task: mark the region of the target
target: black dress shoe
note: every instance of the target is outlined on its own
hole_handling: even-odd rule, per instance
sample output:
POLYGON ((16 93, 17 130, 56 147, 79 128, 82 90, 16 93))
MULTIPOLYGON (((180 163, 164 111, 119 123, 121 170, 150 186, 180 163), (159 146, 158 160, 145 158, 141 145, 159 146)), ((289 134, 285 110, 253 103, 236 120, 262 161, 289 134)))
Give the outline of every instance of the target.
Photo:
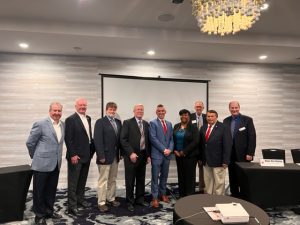
POLYGON ((56 219, 57 220, 62 218, 62 215, 61 215, 57 213, 53 212, 49 217, 49 218, 56 219))
POLYGON ((38 225, 47 225, 45 218, 41 217, 37 217, 36 215, 35 220, 35 224, 38 225))
POLYGON ((147 207, 149 207, 149 203, 144 201, 145 202, 136 202, 136 205, 147 207))
POLYGON ((88 208, 92 206, 92 204, 86 201, 85 201, 78 203, 78 205, 79 207, 88 208))
POLYGON ((68 214, 70 214, 74 216, 79 217, 83 216, 83 214, 79 211, 77 210, 79 209, 70 208, 72 209, 68 209, 68 214))
POLYGON ((127 203, 127 208, 130 212, 134 212, 134 207, 131 203, 127 203))

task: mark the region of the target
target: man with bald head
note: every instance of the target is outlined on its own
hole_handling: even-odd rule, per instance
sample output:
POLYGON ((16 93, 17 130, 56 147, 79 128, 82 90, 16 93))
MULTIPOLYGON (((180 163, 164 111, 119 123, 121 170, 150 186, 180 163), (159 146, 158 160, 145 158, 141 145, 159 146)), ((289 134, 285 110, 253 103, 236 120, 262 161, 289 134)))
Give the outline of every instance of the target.
POLYGON ((78 98, 75 103, 76 112, 67 118, 65 121, 66 128, 65 141, 67 149, 66 158, 68 162, 68 213, 74 216, 81 216, 80 212, 78 212, 78 207, 86 208, 92 205, 84 200, 84 196, 85 188, 89 170, 90 162, 94 152, 93 142, 91 128, 91 118, 86 114, 87 108, 87 100, 83 98, 78 98))
POLYGON ((236 169, 235 162, 248 162, 252 161, 254 156, 256 145, 256 133, 252 118, 247 116, 240 113, 240 105, 238 101, 231 101, 229 104, 229 110, 232 116, 225 118, 223 122, 226 127, 231 131, 231 135, 233 143, 232 148, 231 161, 229 165, 229 178, 231 195, 235 197, 239 197, 240 195, 239 185, 237 179, 236 169))
POLYGON ((134 204, 145 206, 149 206, 144 200, 145 188, 145 184, 146 164, 150 161, 149 152, 150 154, 148 134, 149 136, 149 124, 143 119, 144 111, 144 107, 141 103, 134 106, 133 113, 134 117, 130 119, 124 121, 121 133, 120 139, 123 151, 125 170, 126 195, 127 207, 129 211, 134 211, 134 204), (134 184, 136 184, 135 199, 134 198, 134 184))

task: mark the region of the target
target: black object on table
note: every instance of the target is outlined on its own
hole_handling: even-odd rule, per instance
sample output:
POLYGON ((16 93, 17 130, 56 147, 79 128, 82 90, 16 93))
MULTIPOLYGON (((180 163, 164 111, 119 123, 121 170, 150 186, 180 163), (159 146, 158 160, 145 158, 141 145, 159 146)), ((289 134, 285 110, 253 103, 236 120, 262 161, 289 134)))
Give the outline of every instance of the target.
POLYGON ((262 167, 259 163, 255 163, 237 162, 237 170, 238 178, 241 189, 241 198, 248 201, 253 203, 263 208, 282 206, 299 205, 300 203, 300 166, 296 164, 284 164, 284 167, 262 167))
POLYGON ((32 171, 30 165, 22 165, 18 166, 15 166, 0 168, 0 223, 12 221, 18 221, 23 220, 23 216, 25 208, 26 199, 31 180, 32 176, 32 171))
POLYGON ((209 216, 204 210, 203 207, 215 207, 215 204, 220 203, 230 203, 234 202, 236 203, 240 203, 248 213, 250 217, 249 222, 242 224, 253 225, 266 225, 270 224, 270 220, 268 215, 259 207, 253 204, 241 199, 235 198, 229 196, 217 195, 200 194, 198 195, 193 195, 185 197, 177 201, 174 207, 173 216, 173 224, 180 225, 219 225, 223 223, 220 221, 213 221, 209 216), (198 214, 189 218, 181 219, 191 215, 196 214, 197 212, 198 214), (258 224, 257 219, 259 222, 258 224))

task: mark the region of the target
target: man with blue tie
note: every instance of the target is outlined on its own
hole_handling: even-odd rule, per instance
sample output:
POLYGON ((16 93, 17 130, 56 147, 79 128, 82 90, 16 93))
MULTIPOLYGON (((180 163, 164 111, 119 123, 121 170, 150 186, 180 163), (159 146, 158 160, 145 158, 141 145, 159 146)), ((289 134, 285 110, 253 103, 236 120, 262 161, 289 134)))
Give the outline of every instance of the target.
POLYGON ((59 175, 62 159, 62 153, 64 137, 64 124, 60 120, 62 113, 62 106, 59 102, 50 103, 49 117, 33 124, 30 134, 26 143, 32 161, 33 179, 33 210, 35 214, 35 224, 46 225, 46 218, 58 219, 62 218, 62 216, 54 212, 54 205, 59 175))
POLYGON ((153 208, 159 208, 159 196, 162 201, 168 203, 169 199, 166 195, 166 187, 168 176, 170 160, 172 151, 174 147, 173 138, 173 133, 172 124, 164 119, 166 112, 165 108, 161 103, 157 107, 156 112, 157 118, 151 121, 150 122, 149 138, 151 143, 151 152, 152 174, 151 183, 152 205, 153 208))
POLYGON ((248 162, 252 161, 254 156, 256 145, 256 133, 254 125, 252 118, 247 116, 240 113, 240 105, 238 101, 231 101, 229 104, 229 110, 232 116, 225 118, 223 122, 226 127, 231 131, 231 135, 233 143, 232 148, 231 161, 228 168, 229 170, 229 175, 230 191, 232 196, 236 197, 240 197, 240 188, 238 182, 236 171, 236 167, 235 162, 248 162))
POLYGON ((117 207, 121 204, 115 199, 116 191, 116 181, 118 170, 118 165, 120 158, 120 147, 121 149, 120 140, 121 122, 119 119, 115 118, 117 109, 117 104, 113 102, 108 102, 106 105, 106 116, 102 118, 97 120, 94 129, 94 140, 97 157, 96 163, 98 164, 99 177, 98 182, 98 207, 101 213, 109 211, 108 205, 115 207, 117 207))

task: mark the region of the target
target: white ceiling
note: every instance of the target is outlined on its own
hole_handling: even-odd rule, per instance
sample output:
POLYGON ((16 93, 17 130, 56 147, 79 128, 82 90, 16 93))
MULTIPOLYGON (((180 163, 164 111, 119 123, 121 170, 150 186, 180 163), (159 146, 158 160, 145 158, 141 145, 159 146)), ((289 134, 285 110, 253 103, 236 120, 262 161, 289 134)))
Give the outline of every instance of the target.
POLYGON ((13 52, 70 55, 75 55, 148 59, 217 61, 230 62, 262 63, 257 56, 264 54, 269 56, 263 63, 275 63, 300 64, 300 37, 300 0, 266 0, 270 5, 269 9, 261 14, 260 20, 249 30, 225 37, 211 36, 201 33, 191 13, 191 7, 190 0, 186 0, 181 4, 173 4, 171 0, 0 0, 0 52, 13 52), (158 16, 164 14, 170 14, 174 15, 174 20, 167 22, 158 21, 158 16), (28 42, 30 47, 24 51, 17 46, 21 42, 28 42), (147 56, 146 51, 151 48, 156 51, 156 56, 147 56), (73 49, 80 46, 81 50, 73 49))

